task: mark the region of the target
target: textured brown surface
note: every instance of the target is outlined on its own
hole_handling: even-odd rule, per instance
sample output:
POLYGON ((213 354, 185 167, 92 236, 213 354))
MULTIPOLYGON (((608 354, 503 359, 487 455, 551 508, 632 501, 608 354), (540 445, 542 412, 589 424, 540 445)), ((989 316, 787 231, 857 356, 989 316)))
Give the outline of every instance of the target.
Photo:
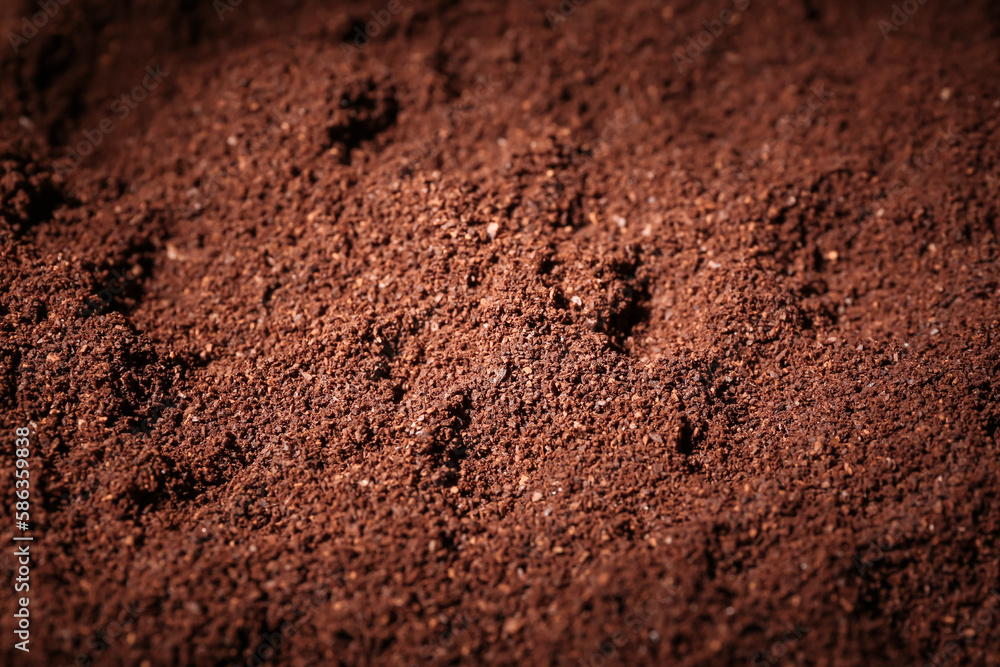
MULTIPOLYGON (((389 4, 348 8, 244 2, 220 19, 209 2, 104 3, 71 1, 16 56, 7 42, 0 58, 0 424, 9 447, 0 448, 0 539, 13 544, 14 428, 33 423, 32 653, 13 652, 8 546, 2 557, 3 664, 253 665, 258 648, 276 665, 925 664, 997 664, 1000 656, 1000 582, 998 482, 997 220, 1000 17, 991 3, 925 3, 884 40, 878 21, 892 21, 892 3, 585 3, 550 28, 544 4, 406 2, 358 53, 341 47, 389 4), (113 105, 157 66, 170 73, 121 119, 113 105), (115 125, 92 154, 66 170, 67 145, 77 146, 107 118, 115 125), (734 6, 738 14, 702 49, 688 42, 734 6), (122 289, 106 307, 97 296, 109 281, 122 289)), ((5 35, 32 6, 19 3, 2 11, 5 35)))

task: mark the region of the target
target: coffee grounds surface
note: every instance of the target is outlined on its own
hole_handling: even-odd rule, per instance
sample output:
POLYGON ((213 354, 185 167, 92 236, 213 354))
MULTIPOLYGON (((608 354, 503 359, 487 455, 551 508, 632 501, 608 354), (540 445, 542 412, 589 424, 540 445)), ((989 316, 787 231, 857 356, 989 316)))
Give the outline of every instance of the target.
MULTIPOLYGON (((371 3, 352 8, 313 3, 76 2, 61 7, 17 52, 5 43, 0 64, 0 423, 9 446, 0 447, 4 555, 14 551, 15 428, 31 428, 31 653, 13 649, 16 561, 1 555, 4 665, 807 665, 996 664, 1000 659, 998 303, 1000 16, 992 3, 731 2, 371 3)), ((0 12, 5 33, 20 30, 38 6, 21 1, 0 12)))

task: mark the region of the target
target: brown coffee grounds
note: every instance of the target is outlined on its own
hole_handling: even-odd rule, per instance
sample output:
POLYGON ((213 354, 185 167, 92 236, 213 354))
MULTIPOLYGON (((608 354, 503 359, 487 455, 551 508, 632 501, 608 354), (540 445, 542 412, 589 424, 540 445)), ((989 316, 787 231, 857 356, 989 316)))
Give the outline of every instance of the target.
MULTIPOLYGON (((350 9, 317 3, 105 3, 71 0, 23 42, 0 49, 0 418, 9 446, 1 449, 3 664, 18 665, 794 665, 990 665, 1000 660, 1000 558, 997 551, 998 304, 997 232, 1000 17, 991 3, 776 3, 370 3, 350 9), (17 546, 30 534, 30 654, 15 649, 17 546), (15 429, 30 428, 30 530, 17 529, 15 429), (167 73, 155 87, 143 83, 150 67, 167 73)), ((0 11, 5 34, 25 31, 39 4, 16 2, 0 11)))

